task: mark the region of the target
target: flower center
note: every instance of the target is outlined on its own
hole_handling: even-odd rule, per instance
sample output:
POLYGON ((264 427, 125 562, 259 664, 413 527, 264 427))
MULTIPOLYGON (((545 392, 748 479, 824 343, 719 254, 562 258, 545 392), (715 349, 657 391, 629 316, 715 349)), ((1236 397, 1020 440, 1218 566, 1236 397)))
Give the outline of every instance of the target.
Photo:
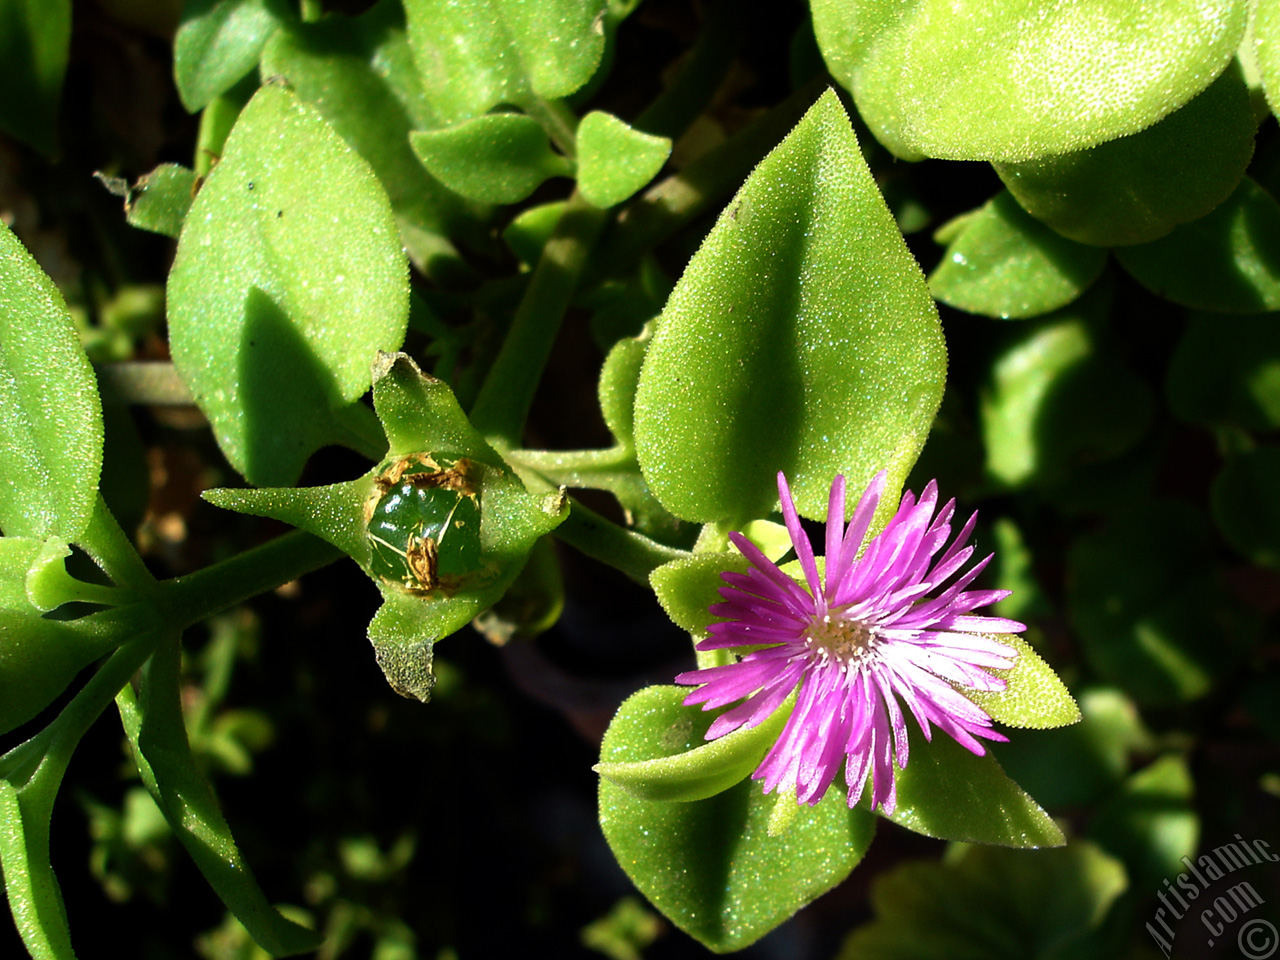
POLYGON ((879 640, 873 630, 862 621, 844 616, 840 611, 834 610, 812 620, 805 634, 805 640, 811 651, 822 657, 833 657, 847 666, 857 666, 874 648, 879 640))

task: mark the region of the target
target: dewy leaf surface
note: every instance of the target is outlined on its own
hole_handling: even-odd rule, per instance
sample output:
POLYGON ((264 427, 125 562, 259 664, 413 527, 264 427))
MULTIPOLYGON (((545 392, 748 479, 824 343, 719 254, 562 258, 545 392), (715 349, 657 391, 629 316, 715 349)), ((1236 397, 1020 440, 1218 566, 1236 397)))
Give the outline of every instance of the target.
POLYGON ((86 529, 94 506, 102 460, 103 426, 96 381, 60 292, 6 225, 0 225, 0 530, 6 536, 21 536, 42 539, 54 536, 71 543, 86 529))
POLYGON ((190 387, 230 462, 256 485, 290 485, 314 449, 347 440, 347 419, 362 411, 355 403, 371 384, 370 367, 378 350, 396 350, 404 336, 408 313, 407 267, 390 205, 371 168, 309 107, 280 85, 262 88, 245 108, 227 142, 222 160, 206 180, 187 217, 168 285, 170 334, 175 365, 190 387))
POLYGON ((196 112, 230 88, 256 66, 263 46, 288 13, 287 0, 187 0, 183 10, 182 22, 174 38, 174 67, 175 79, 182 102, 188 111, 196 112))
POLYGON ((1210 84, 1232 58, 1245 30, 1245 4, 1239 0, 1001 0, 911 0, 892 4, 867 0, 810 0, 817 38, 831 73, 854 93, 860 112, 879 140, 900 157, 1015 161, 1078 150, 1144 129, 1181 106, 1210 84))
POLYGON ((599 63, 606 44, 601 22, 605 6, 604 0, 538 0, 537 4, 517 0, 405 0, 410 43, 426 92, 442 121, 452 123, 480 116, 499 103, 525 104, 533 97, 560 98, 574 92, 588 81, 599 63))
POLYGON ((384 0, 356 18, 333 14, 316 23, 287 24, 275 33, 262 52, 262 74, 285 76, 301 99, 314 105, 338 134, 369 162, 388 194, 410 257, 433 277, 441 270, 457 269, 457 254, 449 238, 471 240, 484 233, 473 208, 431 178, 412 152, 407 138, 410 130, 433 129, 440 124, 423 91, 408 44, 402 13, 396 0, 384 0))
POLYGON ((933 300, 862 158, 848 120, 834 92, 827 91, 786 139, 758 166, 718 220, 671 295, 645 358, 635 404, 635 436, 641 466, 656 497, 674 514, 689 520, 743 522, 769 514, 777 505, 776 472, 785 470, 801 514, 812 517, 824 513, 832 476, 842 472, 858 490, 879 470, 889 469, 889 489, 900 484, 922 445, 940 400, 945 374, 945 349, 933 300))
MULTIPOLYGON (((863 856, 872 839, 875 818, 861 810, 848 810, 842 789, 833 789, 817 807, 801 806, 786 831, 770 837, 767 829, 777 798, 764 795, 759 784, 748 779, 708 799, 686 802, 644 800, 605 780, 600 781, 600 823, 614 855, 638 888, 675 924, 715 952, 730 952, 751 944, 847 876, 863 856)), ((682 754, 705 743, 704 734, 714 715, 681 704, 685 691, 674 687, 653 687, 637 696, 635 709, 619 714, 604 737, 600 759, 607 763, 643 761, 682 754)))

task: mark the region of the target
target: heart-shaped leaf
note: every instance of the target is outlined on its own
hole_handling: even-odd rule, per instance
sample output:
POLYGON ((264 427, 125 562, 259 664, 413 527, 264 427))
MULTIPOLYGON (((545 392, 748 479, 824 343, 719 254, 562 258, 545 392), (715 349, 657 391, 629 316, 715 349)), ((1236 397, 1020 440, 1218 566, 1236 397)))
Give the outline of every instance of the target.
POLYGON ((572 164, 565 158, 553 152, 543 127, 531 117, 514 113, 497 113, 471 119, 439 130, 415 132, 409 136, 413 150, 431 174, 445 186, 470 199, 488 203, 515 203, 525 198, 550 176, 572 176, 572 164))
POLYGON ((647 134, 631 127, 613 115, 599 111, 593 111, 583 118, 578 127, 576 139, 578 166, 577 176, 579 188, 586 199, 593 205, 604 208, 619 204, 644 187, 659 171, 670 154, 672 146, 670 139, 647 134))
POLYGON ((812 517, 825 512, 832 475, 842 472, 856 489, 883 468, 889 471, 889 488, 900 483, 917 456, 940 400, 945 372, 945 350, 933 300, 863 160, 846 114, 832 91, 814 105, 791 134, 756 168, 716 224, 671 294, 645 358, 635 403, 635 434, 640 463, 651 489, 667 509, 686 520, 726 521, 737 527, 777 509, 776 473, 785 470, 801 514, 812 517))

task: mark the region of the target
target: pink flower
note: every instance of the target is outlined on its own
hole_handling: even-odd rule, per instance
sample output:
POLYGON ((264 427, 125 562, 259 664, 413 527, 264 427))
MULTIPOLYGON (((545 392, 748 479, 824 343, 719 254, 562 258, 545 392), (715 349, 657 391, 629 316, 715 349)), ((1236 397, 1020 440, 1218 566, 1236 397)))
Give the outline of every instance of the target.
POLYGON ((705 737, 710 740, 763 721, 798 687, 794 709, 779 738, 752 776, 764 781, 764 792, 795 789, 798 801, 816 805, 844 765, 850 808, 858 803, 870 773, 872 805, 892 814, 896 804, 894 761, 904 770, 908 762, 908 737, 903 702, 929 740, 932 724, 978 756, 986 752, 977 738, 1004 741, 987 714, 956 688, 1001 691, 1006 684, 987 670, 1012 666, 1015 650, 984 634, 1023 632, 1023 623, 972 612, 1007 596, 1008 590, 966 589, 991 560, 990 555, 961 573, 974 551, 967 543, 977 515, 971 516, 947 549, 955 500, 935 514, 937 488, 931 480, 918 502, 906 491, 894 518, 857 556, 886 482, 883 471, 868 485, 846 530, 844 477, 837 476, 831 488, 826 529, 825 577, 820 573, 810 541, 802 528, 783 473, 777 476, 782 512, 809 589, 793 580, 740 533, 730 539, 752 565, 746 574, 723 572, 722 601, 709 609, 720 618, 698 650, 754 647, 734 663, 679 674, 676 683, 700 686, 684 700, 711 709, 743 701, 714 720, 705 737))

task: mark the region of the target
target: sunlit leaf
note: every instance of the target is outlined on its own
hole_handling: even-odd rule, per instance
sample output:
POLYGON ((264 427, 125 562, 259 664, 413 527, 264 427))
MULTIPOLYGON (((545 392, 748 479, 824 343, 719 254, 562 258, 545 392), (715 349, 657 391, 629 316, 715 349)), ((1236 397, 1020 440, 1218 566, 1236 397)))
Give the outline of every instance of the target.
POLYGON ((593 111, 583 118, 577 130, 578 185, 584 197, 596 207, 609 207, 622 202, 644 187, 661 169, 671 151, 672 144, 668 138, 650 135, 631 127, 613 115, 599 111, 593 111))
POLYGON ((1015 161, 1078 150, 1142 130, 1183 105, 1212 82, 1232 58, 1245 30, 1245 4, 1234 0, 1168 0, 1159 4, 1111 0, 1009 0, 995 4, 978 0, 912 0, 896 5, 860 0, 811 0, 817 39, 832 75, 853 92, 859 111, 879 139, 900 157, 1015 161))
POLYGON ((669 511, 685 519, 740 524, 771 513, 777 506, 776 472, 786 471, 801 514, 824 514, 832 476, 841 472, 858 488, 882 468, 890 471, 889 487, 900 484, 921 446, 941 396, 946 356, 933 300, 861 156, 849 122, 834 93, 828 92, 750 177, 725 210, 672 293, 647 352, 636 397, 635 430, 640 463, 654 493, 669 511))
POLYGON ((126 209, 128 222, 133 226, 174 238, 178 237, 199 186, 195 172, 176 164, 163 164, 134 183, 126 209))
MULTIPOLYGON (((749 779, 708 799, 686 802, 643 800, 602 778, 600 786, 600 823, 612 850, 631 880, 672 922, 717 953, 738 950, 755 941, 844 878, 861 859, 872 839, 875 817, 846 807, 843 792, 835 789, 816 807, 801 806, 786 831, 770 837, 769 823, 778 800, 762 793, 760 785, 749 779)), ((684 753, 700 745, 713 715, 681 706, 682 690, 661 686, 646 694, 649 709, 634 710, 614 720, 602 743, 601 760, 607 763, 645 761, 684 753)))
POLYGON ((53 537, 72 543, 86 529, 94 506, 102 460, 103 426, 96 380, 59 290, 8 228, 0 224, 0 528, 6 536, 53 537))
POLYGON ((1229 196, 1239 182, 1252 155, 1255 122, 1247 89, 1238 68, 1232 66, 1190 102, 1146 130, 1081 151, 1017 163, 996 163, 995 169, 1020 204, 1029 212, 1064 236, 1083 243, 1110 246, 1149 242, 1169 233, 1177 226, 1206 215, 1229 196))
POLYGON ((567 159, 551 151, 546 132, 536 120, 522 114, 498 113, 479 117, 437 130, 411 133, 410 142, 416 155, 439 182, 465 197, 487 203, 515 203, 525 198, 548 177, 572 175, 572 166, 567 159))
POLYGON ((371 364, 378 350, 397 349, 405 333, 408 310, 407 268, 388 200, 372 170, 312 109, 279 85, 260 90, 245 108, 227 142, 223 156, 196 198, 181 236, 168 287, 170 338, 175 364, 211 422, 220 446, 233 465, 255 484, 292 484, 313 450, 330 443, 356 443, 373 418, 356 401, 369 388, 371 364))
POLYGON ((1006 190, 997 195, 974 215, 968 218, 928 280, 933 295, 951 306, 974 313, 1003 318, 1022 318, 1044 314, 1070 303, 1098 278, 1106 264, 1106 251, 1077 244, 1061 236, 1025 212, 1006 190))
POLYGON ((257 65, 260 52, 272 33, 290 15, 287 0, 186 0, 180 25, 174 39, 174 74, 180 97, 187 110, 194 113, 231 87, 257 65))
POLYGON ((962 692, 999 723, 1010 726, 1043 729, 1067 725, 1077 722, 1081 716, 1078 706, 1059 677, 1025 640, 1016 635, 1002 634, 995 639, 1014 648, 1018 656, 1010 669, 993 668, 989 672, 1006 680, 1006 688, 1002 691, 982 691, 960 688, 962 692))

